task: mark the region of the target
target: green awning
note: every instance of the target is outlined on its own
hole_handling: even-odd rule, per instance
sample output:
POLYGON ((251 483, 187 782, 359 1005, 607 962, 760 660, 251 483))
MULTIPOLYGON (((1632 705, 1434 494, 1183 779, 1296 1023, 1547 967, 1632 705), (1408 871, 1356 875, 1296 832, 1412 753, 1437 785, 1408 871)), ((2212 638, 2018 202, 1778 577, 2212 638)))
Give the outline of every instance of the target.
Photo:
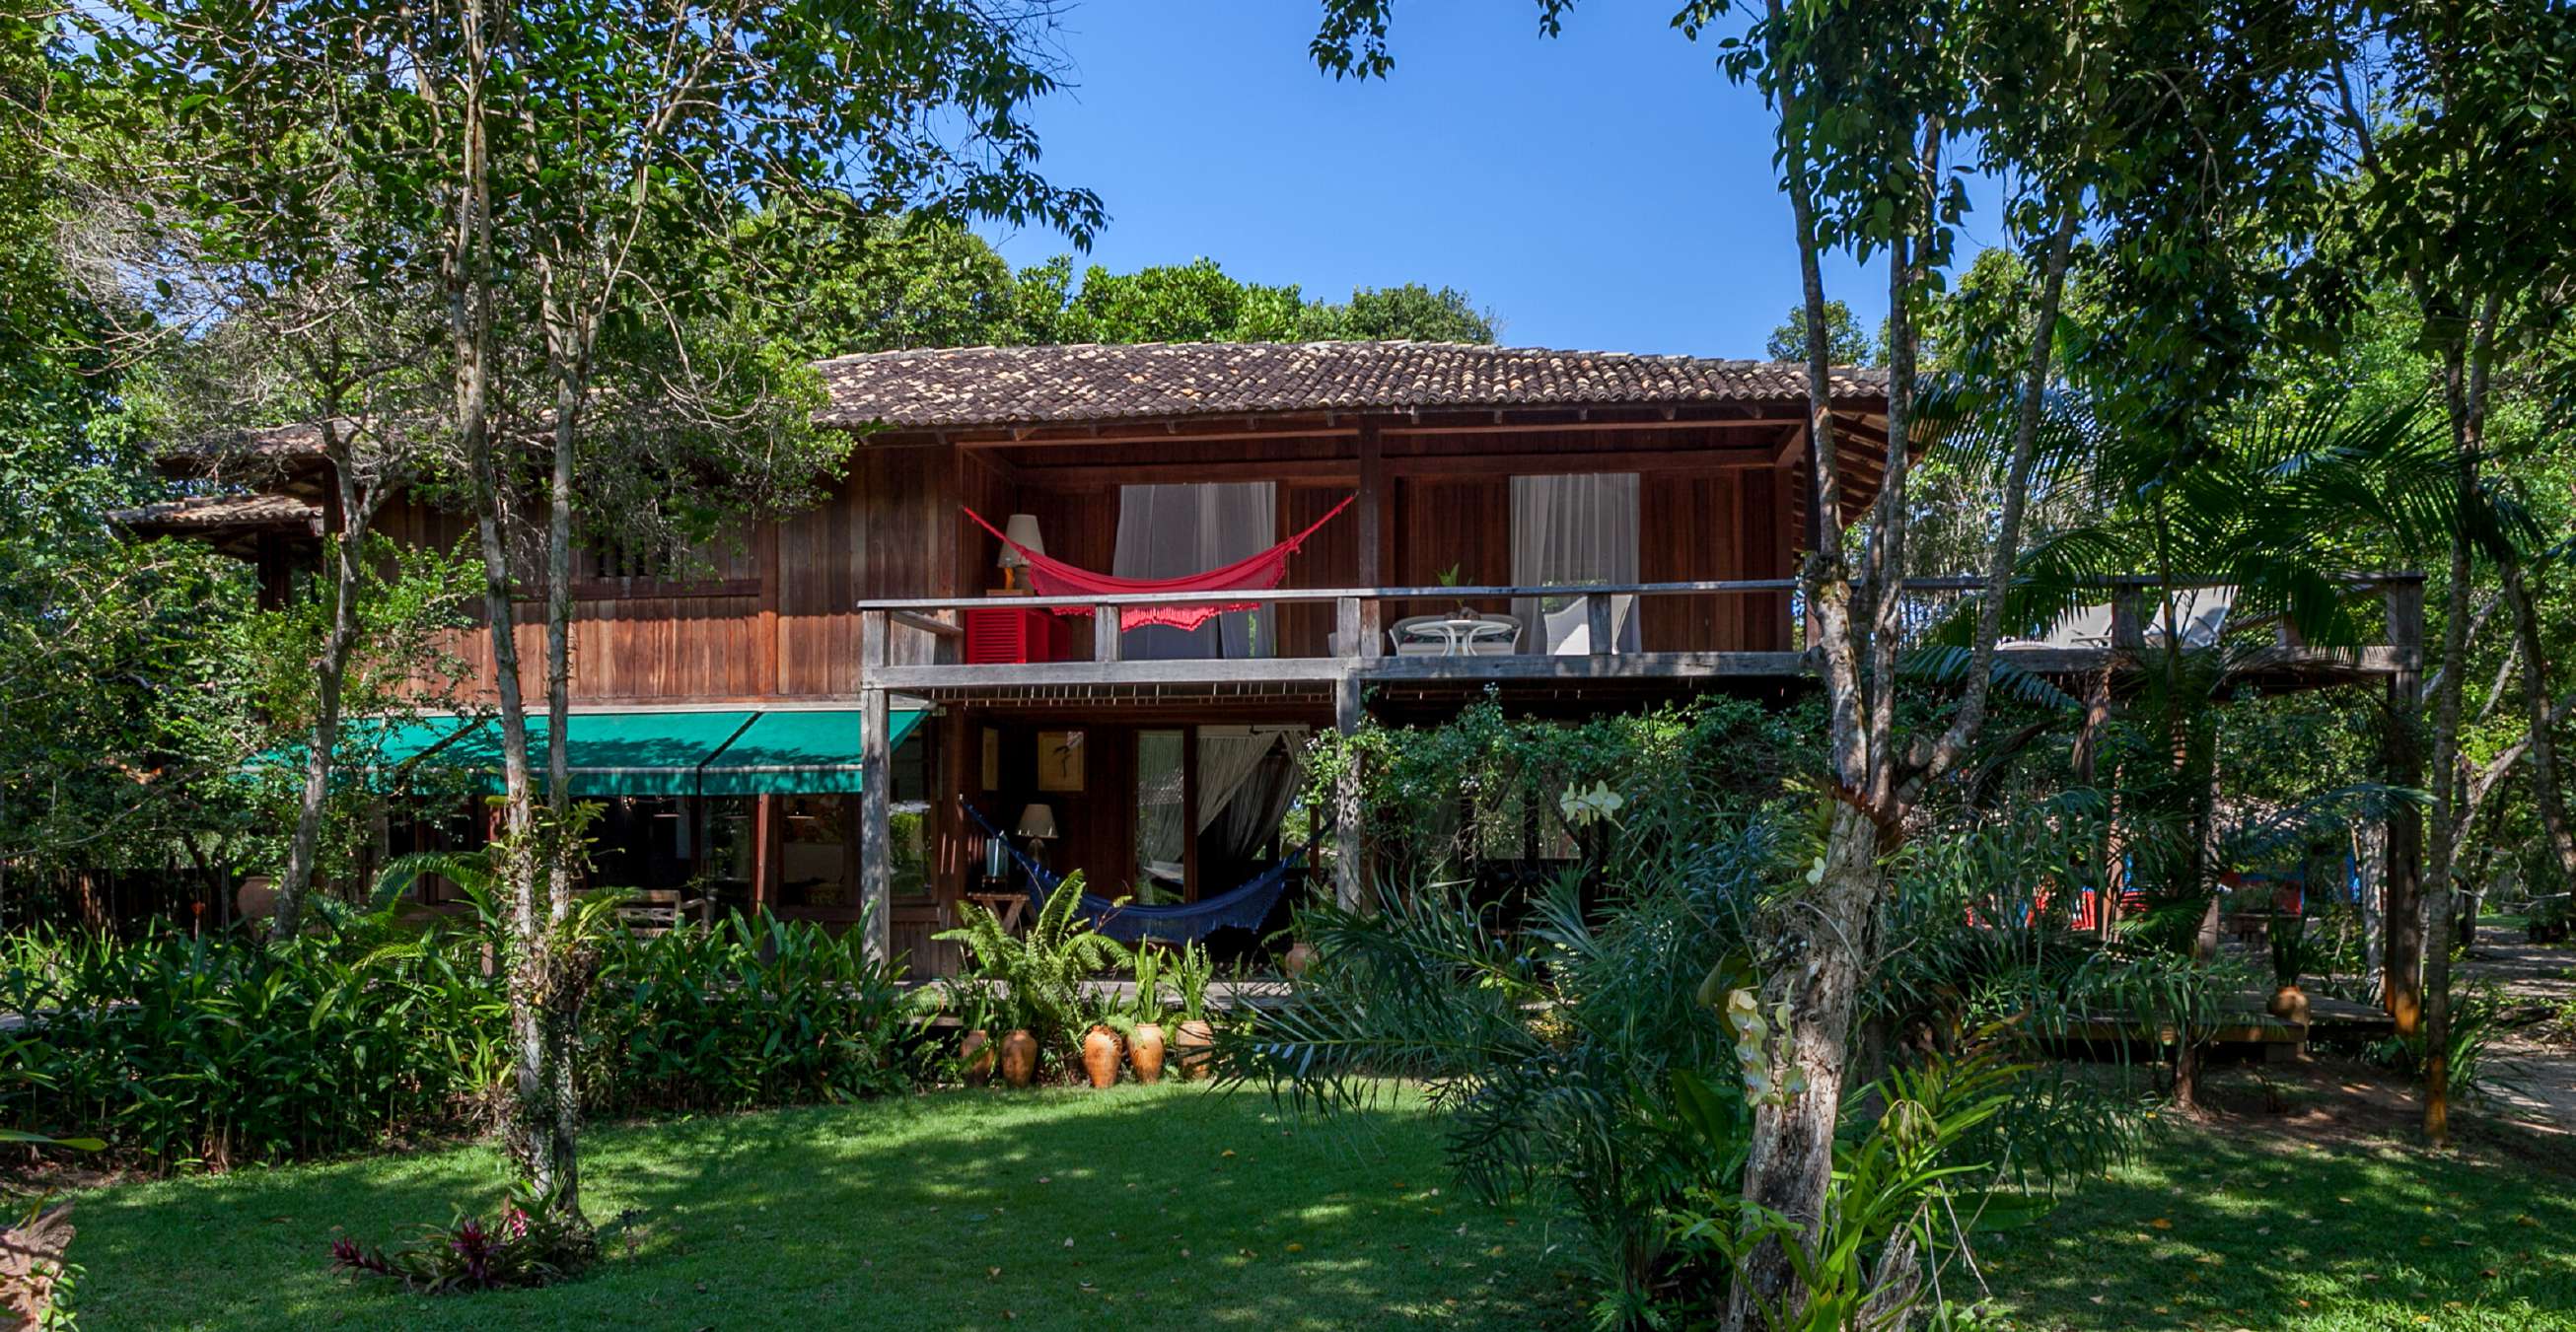
MULTIPOLYGON (((476 718, 435 715, 409 721, 392 721, 376 718, 352 718, 343 722, 337 747, 343 767, 365 773, 370 781, 396 786, 413 769, 428 763, 443 765, 448 761, 438 757, 447 746, 476 727, 476 718)), ((244 765, 249 768, 303 770, 308 746, 298 744, 253 755, 244 765)))
MULTIPOLYGON (((569 715, 567 743, 571 793, 577 797, 856 793, 860 788, 860 710, 846 709, 585 711, 569 715)), ((407 770, 472 773, 480 790, 501 790, 502 752, 500 721, 488 714, 480 718, 435 716, 403 724, 354 719, 345 733, 371 780, 386 781, 407 770)), ((538 713, 529 717, 529 746, 533 775, 542 784, 549 720, 538 713)), ((890 746, 901 745, 925 714, 916 710, 890 711, 890 746)), ((252 760, 258 766, 301 765, 301 753, 281 751, 252 760)))
MULTIPOLYGON (((628 796, 684 796, 694 794, 697 769, 759 715, 749 710, 578 712, 568 717, 567 750, 571 794, 577 797, 628 796)), ((500 728, 497 718, 464 737, 432 761, 489 773, 487 788, 498 791, 502 766, 500 728)), ((542 784, 549 727, 543 714, 529 717, 529 758, 533 780, 542 784)))
MULTIPOLYGON (((763 711, 733 742, 707 761, 700 773, 700 791, 707 796, 724 795, 854 793, 859 791, 860 712, 854 709, 763 711)), ((926 714, 915 710, 896 710, 889 713, 889 748, 900 746, 926 714)))

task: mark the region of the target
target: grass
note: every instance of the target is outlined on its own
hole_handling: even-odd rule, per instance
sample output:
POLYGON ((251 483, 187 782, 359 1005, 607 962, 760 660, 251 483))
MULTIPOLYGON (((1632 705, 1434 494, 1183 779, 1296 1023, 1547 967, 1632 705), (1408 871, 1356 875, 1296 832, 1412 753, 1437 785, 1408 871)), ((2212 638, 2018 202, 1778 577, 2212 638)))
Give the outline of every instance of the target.
POLYGON ((1319 1126, 1275 1113, 1266 1098, 1169 1085, 1104 1092, 946 1093, 866 1104, 599 1129, 586 1141, 585 1194, 594 1217, 641 1209, 634 1240, 583 1281, 545 1290, 429 1299, 327 1272, 327 1241, 343 1232, 379 1242, 466 1205, 488 1213, 504 1182, 496 1152, 480 1146, 114 1187, 75 1204, 82 1321, 93 1328, 726 1329, 1076 1327, 1176 1329, 1543 1325, 1566 1317, 1572 1266, 1539 1219, 1473 1205, 1448 1185, 1432 1121, 1411 1096, 1319 1126))
MULTIPOLYGON (((374 1241, 498 1197, 502 1171, 488 1146, 111 1187, 78 1201, 80 1306, 88 1326, 211 1329, 371 1327, 509 1329, 1119 1328, 1564 1327, 1580 1325, 1575 1262, 1541 1215, 1489 1209, 1458 1196, 1440 1159, 1435 1123, 1412 1095, 1322 1126, 1278 1115, 1264 1098, 1171 1086, 1009 1095, 952 1092, 878 1103, 601 1129, 590 1136, 585 1176, 593 1215, 642 1209, 635 1237, 585 1280, 550 1290, 429 1299, 328 1273, 326 1242, 343 1231, 374 1241)), ((2576 1330, 2576 1153, 2566 1142, 2471 1131, 2462 1151, 2427 1155, 2398 1126, 2404 1107, 2345 1096, 2357 1071, 2322 1066, 2268 1093, 2272 1107, 2162 1130, 2145 1160, 2079 1192, 2040 1226, 1980 1242, 1993 1299, 1968 1325, 2020 1332, 2167 1329, 2339 1332, 2576 1330)))
POLYGON ((2565 1139, 2514 1145, 2495 1140, 2451 1154, 2429 1154, 2398 1136, 2304 1135, 2237 1122, 2179 1126, 2162 1133, 2147 1159, 2083 1190, 2037 1228, 1991 1238, 1979 1246, 1998 1296, 1996 1326, 2026 1332, 2145 1328, 2260 1329, 2270 1332, 2356 1332, 2422 1328, 2443 1332, 2522 1332, 2526 1329, 2576 1329, 2576 1148, 2565 1139))

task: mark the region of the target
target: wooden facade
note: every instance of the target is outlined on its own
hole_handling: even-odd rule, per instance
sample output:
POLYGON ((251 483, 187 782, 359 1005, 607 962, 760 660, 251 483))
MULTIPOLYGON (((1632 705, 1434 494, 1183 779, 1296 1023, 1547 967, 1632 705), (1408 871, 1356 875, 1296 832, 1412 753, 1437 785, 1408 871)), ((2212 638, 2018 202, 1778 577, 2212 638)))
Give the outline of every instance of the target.
MULTIPOLYGON (((848 706, 861 718, 861 795, 748 797, 726 814, 751 849, 740 892, 748 902, 846 927, 881 902, 879 945, 927 972, 951 971, 960 959, 931 938, 986 881, 984 847, 961 807, 969 801, 1006 827, 1032 802, 1050 806, 1062 834, 1045 848, 1057 869, 1084 868, 1099 892, 1126 893, 1137 875, 1140 759, 1146 745, 1192 753, 1209 727, 1355 727, 1366 713, 1433 718, 1497 690, 1512 705, 1566 715, 1719 689, 1786 695, 1809 685, 1791 588, 1813 511, 1807 404, 1798 396, 1530 403, 1516 386, 1510 405, 1324 409, 1301 403, 1271 409, 994 424, 912 421, 862 436, 816 506, 718 543, 660 577, 592 560, 575 585, 571 685, 576 709, 848 706), (972 665, 961 659, 964 618, 998 603, 1000 544, 961 513, 1034 516, 1050 556, 1092 570, 1113 568, 1123 486, 1246 481, 1273 482, 1277 534, 1298 532, 1355 497, 1292 557, 1281 589, 1263 600, 1276 628, 1270 650, 1253 660, 1126 661, 1093 615, 1070 619, 1063 659, 1028 665, 972 665), (1402 616, 1461 607, 1506 614, 1538 589, 1514 589, 1512 477, 1637 475, 1634 631, 1612 632, 1608 595, 1589 597, 1590 647, 1579 655, 1396 657, 1385 633, 1402 616), (1078 782, 1043 772, 1043 751, 1073 735, 1084 753, 1078 782), (921 856, 897 873, 898 799, 919 822, 921 856), (898 709, 930 714, 897 752, 888 719, 898 709)), ((1834 404, 1847 522, 1868 505, 1885 449, 1881 404, 1865 391, 1834 404)), ((447 548, 467 531, 455 515, 397 506, 382 523, 398 541, 447 548)), ((493 665, 487 634, 469 628, 453 640, 465 695, 490 696, 493 665)), ((1195 834, 1184 838, 1184 896, 1222 889, 1235 866, 1205 864, 1195 834)), ((543 662, 542 607, 520 606, 519 647, 533 697, 543 662)), ((2103 653, 2031 648, 2021 655, 2034 670, 2099 669, 2103 653)), ((1546 353, 1625 373, 1652 359, 1546 353)), ((2344 665, 2384 675, 2410 648, 2344 665)), ((1196 808, 1197 759, 1184 764, 1185 809, 1196 808)), ((1694 362, 1720 378, 1765 368, 1694 362)), ((1432 347, 1418 354, 1458 358, 1478 350, 1432 347)), ((848 423, 887 415, 861 401, 848 423)), ((1106 355, 1105 349, 1066 349, 1068 362, 1106 355)), ((1272 359, 1324 354, 1274 346, 1272 359)))
MULTIPOLYGON (((864 437, 816 506, 712 544, 666 576, 642 576, 579 559, 571 640, 575 708, 866 704, 861 603, 906 598, 975 599, 999 587, 998 544, 959 512, 1035 514, 1055 557, 1102 571, 1111 567, 1124 484, 1259 480, 1275 482, 1277 531, 1299 531, 1356 493, 1361 501, 1318 532, 1290 563, 1286 588, 1429 585, 1447 571, 1472 584, 1505 585, 1511 576, 1511 476, 1630 471, 1642 476, 1638 546, 1641 577, 1657 583, 1786 578, 1798 547, 1804 454, 1792 403, 1596 421, 1593 411, 1478 412, 1463 418, 1294 414, 1281 419, 1143 423, 1121 434, 970 440, 925 431, 864 437)), ((1135 856, 1134 770, 1139 737, 1230 724, 1333 726, 1337 707, 1329 686, 1211 697, 943 697, 905 756, 937 782, 926 894, 890 894, 888 945, 930 971, 954 967, 952 950, 929 940, 977 883, 979 843, 954 805, 970 799, 1001 820, 1043 795, 1066 834, 1049 849, 1059 868, 1085 867, 1104 891, 1124 891, 1135 856), (1039 735, 1081 734, 1087 751, 1083 791, 1037 792, 1033 756, 1039 735), (989 789, 982 759, 989 730, 1002 768, 989 789)), ((1788 654, 1795 646, 1786 591, 1749 596, 1657 597, 1640 608, 1639 633, 1646 651, 1788 654)), ((813 857, 790 841, 812 798, 758 797, 749 815, 751 900, 840 926, 861 917, 854 899, 822 907, 785 900, 791 865, 813 857)), ((1331 602, 1295 602, 1276 607, 1279 657, 1323 657, 1337 627, 1331 602)), ((406 544, 452 548, 471 531, 460 515, 398 504, 381 518, 382 531, 406 544)), ((449 642, 464 674, 446 686, 467 701, 491 698, 493 661, 487 634, 465 629, 449 642)), ((541 685, 542 605, 519 604, 520 659, 531 691, 541 685)), ((931 667, 943 659, 936 636, 895 631, 886 639, 889 664, 931 667)), ((1091 619, 1070 620, 1070 657, 1087 661, 1098 651, 1091 619)), ((872 818, 861 797, 835 797, 840 825, 863 830, 872 818)), ((1863 434, 1850 443, 1856 457, 1875 446, 1863 434)), ((866 874, 853 847, 849 873, 866 874)))

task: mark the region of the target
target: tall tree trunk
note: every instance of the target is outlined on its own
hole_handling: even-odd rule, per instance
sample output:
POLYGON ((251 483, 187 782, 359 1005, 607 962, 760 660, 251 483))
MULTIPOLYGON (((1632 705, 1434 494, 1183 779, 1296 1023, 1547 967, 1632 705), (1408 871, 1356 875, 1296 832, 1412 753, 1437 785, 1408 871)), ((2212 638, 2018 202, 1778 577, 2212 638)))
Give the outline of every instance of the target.
POLYGON ((285 871, 273 900, 269 934, 272 942, 284 942, 299 933, 315 870, 322 824, 327 812, 348 664, 360 637, 358 606, 363 584, 363 543, 375 503, 352 476, 352 460, 340 435, 337 406, 326 404, 322 429, 338 502, 340 529, 334 536, 332 625, 315 666, 316 701, 295 828, 291 837, 285 871))
POLYGON ((2548 664, 2536 611, 2536 600, 2527 582, 2527 570, 2516 560, 2507 560, 2500 572, 2504 599, 2513 615, 2513 627, 2522 663, 2522 691, 2529 728, 2526 756, 2537 813, 2564 880, 2576 883, 2576 829, 2572 829, 2552 730, 2557 719, 2549 692, 2548 664))
MULTIPOLYGON (((1830 1180, 1848 1050, 1865 964, 1862 926, 1875 912, 1882 890, 1879 824, 1847 796, 1833 801, 1824 844, 1822 871, 1807 890, 1791 894, 1764 912, 1758 930, 1765 1008, 1785 1002, 1792 1018, 1783 1038, 1784 1067, 1774 1070, 1774 1087, 1789 1066, 1798 1070, 1805 1081, 1802 1093, 1768 1098, 1756 1107, 1744 1177, 1744 1198, 1794 1222, 1811 1238, 1819 1227, 1830 1180)), ((1798 1317, 1807 1298, 1787 1253, 1774 1242, 1750 1253, 1730 1294, 1727 1327, 1753 1330, 1798 1317)))
MULTIPOLYGON (((1806 1076, 1804 1093, 1756 1107, 1742 1197, 1815 1230, 1829 1183, 1845 1053, 1863 960, 1856 952, 1878 892, 1877 826, 1851 802, 1867 798, 1869 761, 1861 666, 1852 634, 1852 588, 1842 526, 1842 489, 1831 390, 1826 308, 1812 192, 1803 146, 1796 136, 1800 95, 1793 74, 1782 71, 1780 88, 1784 182, 1791 201, 1798 248, 1807 337, 1808 437, 1816 485, 1811 510, 1813 544, 1800 565, 1800 589, 1816 628, 1811 646, 1827 688, 1832 765, 1842 788, 1827 825, 1823 872, 1806 890, 1789 893, 1760 931, 1766 1000, 1790 1006, 1785 1056, 1806 1076)), ((1806 1303, 1790 1256, 1775 1239, 1754 1247, 1730 1291, 1724 1326, 1732 1332, 1765 1326, 1774 1312, 1793 1313, 1806 1303)), ((1777 34, 1783 21, 1781 0, 1767 0, 1774 68, 1778 68, 1777 34)))
MULTIPOLYGON (((487 91, 492 78, 493 16, 480 0, 457 6, 456 151, 452 230, 443 259, 459 434, 475 505, 486 625, 494 660, 503 765, 503 829, 493 844, 494 870, 506 900, 504 969, 509 1010, 511 1091, 506 1142, 520 1187, 579 1219, 570 1138, 561 1131, 578 1108, 569 1101, 569 1069, 579 1009, 566 1021, 560 1003, 567 990, 579 994, 588 983, 555 947, 554 864, 561 825, 539 821, 528 751, 528 727, 513 601, 511 479, 501 467, 494 432, 492 392, 500 275, 496 272, 487 91)), ((563 741, 559 715, 556 719, 549 748, 563 741)), ((551 593, 566 591, 566 580, 555 579, 551 593)), ((560 761, 549 758, 550 778, 560 771, 560 761)))
POLYGON ((2425 951, 2423 1132, 2436 1147, 2447 1143, 2453 862, 2461 829, 2460 732, 2473 573, 2470 524, 2483 508, 2483 488, 2479 471, 2483 442, 2488 359, 2502 301, 2490 295, 2463 335, 2456 335, 2445 355, 2443 389, 2453 435, 2459 517, 2454 527, 2445 611, 2443 668, 2433 690, 2431 835, 2424 906, 2430 934, 2425 951))

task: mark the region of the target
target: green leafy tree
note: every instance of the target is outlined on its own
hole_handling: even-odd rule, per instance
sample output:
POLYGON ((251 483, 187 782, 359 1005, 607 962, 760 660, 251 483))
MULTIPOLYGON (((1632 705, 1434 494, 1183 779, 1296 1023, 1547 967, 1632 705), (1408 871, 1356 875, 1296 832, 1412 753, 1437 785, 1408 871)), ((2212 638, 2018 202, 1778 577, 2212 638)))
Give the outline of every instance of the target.
MULTIPOLYGON (((2567 285, 2576 279, 2576 216, 2530 181, 2556 178, 2576 164, 2576 30, 2559 7, 2525 0, 2480 0, 2476 3, 2394 3, 2371 10, 2370 47, 2333 67, 2355 169, 2335 249, 2414 296, 2423 346, 2438 364, 2438 394, 2450 426, 2462 514, 2485 515, 2495 488, 2487 464, 2496 380, 2517 349, 2545 344, 2565 326, 2567 285)), ((2525 762, 2546 836, 2564 875, 2576 879, 2576 835, 2558 774, 2547 650, 2531 579, 2538 542, 2512 540, 2500 523, 2463 524, 2453 533, 2442 617, 2441 663, 2420 706, 2430 714, 2431 836, 2424 893, 2432 934, 2424 949, 2425 1132, 2437 1144, 2447 1137, 2449 981, 2454 873, 2463 797, 2459 744, 2475 584, 2483 564, 2492 570, 2524 666, 2522 698, 2529 735, 2525 762)), ((2401 1030, 2414 1026, 2400 1003, 2401 1030)))
MULTIPOLYGON (((504 791, 497 866, 506 904, 512 1065, 508 1145, 520 1182, 570 1219, 580 1217, 574 1058, 598 950, 575 903, 580 821, 570 799, 566 743, 574 544, 605 546, 700 535, 727 514, 795 502, 847 444, 811 429, 812 379, 736 312, 804 265, 796 229, 751 230, 754 211, 773 201, 838 212, 842 230, 913 206, 1061 226, 1083 240, 1100 217, 1096 199, 1040 180, 1024 108, 1055 85, 1039 52, 1048 14, 1040 8, 935 2, 888 13, 752 3, 389 6, 370 0, 306 0, 249 11, 220 5, 128 6, 84 15, 104 56, 197 111, 243 82, 301 87, 344 108, 349 187, 404 250, 388 273, 434 290, 445 490, 475 516, 484 619, 495 655, 504 791), (529 588, 543 596, 545 746, 533 753, 515 602, 529 588)), ((869 926, 881 955, 886 922, 869 926)))
MULTIPOLYGON (((1858 320, 1847 304, 1839 300, 1827 300, 1825 306, 1827 356, 1837 365, 1868 366, 1884 364, 1885 331, 1874 340, 1862 332, 1858 320)), ((1786 320, 1772 332, 1765 345, 1765 355, 1776 361, 1804 361, 1809 344, 1806 308, 1802 306, 1792 308, 1786 320)))
MULTIPOLYGON (((1729 1327, 1751 1326, 1765 1310, 1803 1316, 1802 1246, 1813 1257, 1834 1168, 1832 1148, 1873 921, 1890 888, 1883 861, 1932 784, 1955 772, 1984 726, 1997 673, 1995 656, 2040 457, 2046 403, 2061 366, 2065 293, 2084 229, 2126 227, 2129 272, 2161 277, 2265 196, 2258 186, 2313 178, 2315 118, 2287 114, 2309 84, 2279 65, 2320 42, 2311 18, 2292 14, 2255 27, 2206 7, 2112 3, 2042 11, 1953 3, 1850 6, 1771 0, 1756 9, 1713 0, 1683 5, 1674 25, 1693 39, 1751 9, 1749 30, 1726 35, 1721 66, 1758 87, 1778 115, 1777 161, 1790 208, 1802 286, 1817 511, 1837 514, 1847 485, 1829 404, 1833 352, 1822 258, 1838 250, 1883 265, 1888 291, 1886 448, 1867 522, 1853 533, 1824 522, 1799 574, 1830 714, 1831 791, 1814 866, 1780 895, 1755 934, 1768 1003, 1785 1003, 1792 1015, 1768 1083, 1805 1090, 1761 1102, 1749 1138, 1743 1197, 1761 1214, 1792 1218, 1802 1230, 1751 1244, 1727 1313, 1729 1327), (2028 276, 2025 323, 1952 368, 1969 409, 1993 413, 2005 448, 1985 581, 1946 716, 1900 735, 1908 688, 1898 667, 1913 498, 1914 432, 1927 410, 1918 388, 1927 319, 1967 206, 1966 171, 2008 183, 2004 220, 2028 276)), ((1384 0, 1327 0, 1313 53, 1335 73, 1382 76, 1392 65, 1384 0)), ((2129 326, 2141 338, 2163 320, 2165 348, 2195 336, 2170 301, 2129 326)), ((1538 0, 1543 33, 1557 30, 1568 0, 1538 0)))

